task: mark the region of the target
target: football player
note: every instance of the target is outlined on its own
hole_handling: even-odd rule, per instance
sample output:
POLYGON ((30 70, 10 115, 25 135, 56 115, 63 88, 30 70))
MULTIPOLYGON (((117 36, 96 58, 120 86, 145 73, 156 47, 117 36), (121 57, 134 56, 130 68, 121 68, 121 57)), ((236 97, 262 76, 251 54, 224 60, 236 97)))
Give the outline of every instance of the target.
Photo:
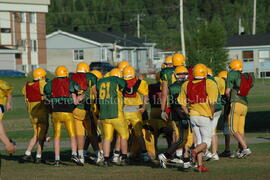
POLYGON ((42 153, 46 132, 48 128, 48 120, 49 116, 48 107, 45 102, 44 95, 44 88, 47 82, 46 81, 46 71, 42 68, 38 68, 33 71, 33 81, 31 82, 26 82, 25 86, 23 88, 22 92, 25 97, 25 101, 28 113, 33 127, 34 133, 33 137, 30 141, 24 156, 23 155, 23 160, 27 161, 31 161, 33 160, 31 155, 31 151, 37 143, 37 150, 35 162, 37 163, 41 163, 42 153))

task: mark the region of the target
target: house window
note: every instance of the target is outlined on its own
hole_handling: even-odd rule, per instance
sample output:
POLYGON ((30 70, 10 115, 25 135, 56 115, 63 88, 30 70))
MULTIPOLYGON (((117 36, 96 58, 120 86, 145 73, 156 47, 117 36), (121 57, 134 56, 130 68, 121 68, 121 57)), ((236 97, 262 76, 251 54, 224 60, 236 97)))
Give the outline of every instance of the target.
POLYGON ((270 77, 270 72, 260 72, 260 77, 264 78, 269 77, 270 77))
POLYGON ((1 33, 11 33, 11 29, 9 28, 1 28, 1 33))
POLYGON ((21 41, 21 46, 24 52, 25 50, 26 52, 27 43, 26 45, 27 41, 24 39, 22 40, 21 41))
POLYGON ((31 40, 31 48, 33 52, 36 52, 37 50, 37 40, 31 40))
POLYGON ((35 24, 36 22, 36 13, 30 13, 30 22, 31 24, 35 24))
POLYGON ((101 50, 101 60, 105 60, 106 59, 105 54, 105 49, 103 47, 101 50))
POLYGON ((26 14, 22 12, 20 14, 20 21, 21 23, 25 23, 26 21, 26 14))
POLYGON ((243 53, 243 61, 246 62, 253 62, 254 61, 253 56, 253 51, 245 51, 241 52, 243 53))
POLYGON ((37 68, 37 65, 31 65, 32 72, 33 71, 37 68))
POLYGON ((25 73, 26 69, 26 65, 22 65, 22 71, 24 71, 25 73))
POLYGON ((74 50, 74 60, 80 60, 78 61, 84 60, 84 50, 74 50))

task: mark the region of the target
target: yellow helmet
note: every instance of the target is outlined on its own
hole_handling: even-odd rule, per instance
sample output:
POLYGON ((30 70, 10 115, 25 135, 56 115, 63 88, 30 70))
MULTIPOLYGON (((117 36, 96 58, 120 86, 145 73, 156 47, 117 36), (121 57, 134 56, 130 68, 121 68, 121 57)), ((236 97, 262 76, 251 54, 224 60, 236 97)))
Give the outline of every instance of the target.
POLYGON ((42 68, 40 67, 36 69, 33 71, 33 79, 36 80, 42 79, 45 78, 46 74, 46 71, 42 68))
POLYGON ((106 72, 108 73, 104 74, 103 78, 104 77, 110 77, 110 72, 106 72))
POLYGON ((175 73, 176 74, 188 74, 188 69, 184 66, 178 66, 177 68, 176 66, 175 73))
POLYGON ((161 68, 161 69, 165 69, 166 68, 166 64, 164 63, 162 63, 161 68))
POLYGON ((211 76, 213 76, 213 72, 212 69, 207 67, 207 74, 211 76))
POLYGON ((181 66, 185 65, 185 58, 183 54, 176 53, 173 57, 172 62, 173 60, 173 66, 178 67, 176 66, 181 66))
POLYGON ((195 78, 205 78, 207 75, 207 67, 203 64, 198 64, 194 66, 193 70, 193 74, 195 78))
POLYGON ((218 78, 219 77, 226 79, 228 74, 228 72, 226 71, 222 71, 218 74, 218 78))
POLYGON ((57 77, 67 77, 68 75, 68 69, 64 66, 58 66, 55 71, 56 78, 57 77))
POLYGON ((119 68, 115 68, 110 71, 110 76, 116 76, 120 78, 122 78, 122 72, 119 68))
POLYGON ((167 64, 172 64, 173 62, 173 56, 167 56, 164 63, 167 64))
POLYGON ((235 71, 239 70, 239 71, 243 69, 243 62, 241 60, 237 59, 233 60, 232 60, 229 65, 230 69, 233 70, 237 70, 235 71))
POLYGON ((87 63, 81 62, 77 65, 77 67, 76 71, 79 72, 86 73, 90 71, 89 65, 87 63))
POLYGON ((92 70, 91 73, 95 75, 97 78, 97 79, 101 79, 102 77, 102 73, 100 71, 96 70, 92 70))
POLYGON ((123 73, 123 77, 126 79, 134 78, 136 73, 134 68, 130 66, 128 66, 124 68, 123 73))
POLYGON ((129 62, 127 61, 123 61, 118 64, 118 68, 122 71, 123 71, 125 67, 130 66, 129 62))

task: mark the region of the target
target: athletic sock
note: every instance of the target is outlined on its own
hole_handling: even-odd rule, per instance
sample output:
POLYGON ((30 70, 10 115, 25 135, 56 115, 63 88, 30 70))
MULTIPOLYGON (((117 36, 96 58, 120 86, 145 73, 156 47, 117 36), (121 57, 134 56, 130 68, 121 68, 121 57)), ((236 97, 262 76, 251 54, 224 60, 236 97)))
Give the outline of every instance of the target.
POLYGON ((147 150, 143 150, 142 153, 147 153, 147 150))
POLYGON ((26 151, 25 154, 25 155, 30 156, 31 154, 31 152, 30 151, 26 151))
POLYGON ((104 161, 109 162, 110 160, 110 158, 108 157, 104 157, 104 161))
POLYGON ((60 156, 55 156, 55 160, 58 161, 60 160, 60 156))
POLYGON ((113 153, 117 154, 120 154, 120 151, 116 151, 113 153))
POLYGON ((77 152, 72 152, 72 155, 77 156, 77 152))
POLYGON ((127 154, 121 154, 121 158, 123 159, 127 159, 127 154))
POLYGON ((36 154, 36 158, 41 158, 42 155, 40 154, 36 154))
POLYGON ((176 150, 176 155, 177 157, 181 157, 181 156, 183 152, 182 148, 181 150, 176 150))
POLYGON ((80 157, 84 157, 83 154, 83 150, 78 150, 78 154, 80 157))

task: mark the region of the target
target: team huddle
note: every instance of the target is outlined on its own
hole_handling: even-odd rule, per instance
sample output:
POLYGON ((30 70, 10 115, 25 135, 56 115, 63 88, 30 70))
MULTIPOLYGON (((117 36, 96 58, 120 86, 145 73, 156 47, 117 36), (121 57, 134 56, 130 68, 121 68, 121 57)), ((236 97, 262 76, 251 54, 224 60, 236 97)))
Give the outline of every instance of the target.
MULTIPOLYGON (((49 126, 49 117, 53 125, 55 160, 53 166, 61 166, 60 151, 61 127, 63 123, 70 138, 71 153, 71 161, 82 167, 86 160, 90 158, 98 165, 107 167, 113 164, 125 166, 137 160, 143 163, 150 163, 155 159, 159 160, 161 167, 165 168, 168 162, 180 163, 184 169, 194 168, 200 172, 207 172, 208 170, 203 163, 204 160, 219 160, 219 156, 228 157, 244 158, 250 155, 251 151, 247 145, 244 134, 245 117, 247 113, 247 96, 254 83, 254 76, 242 72, 243 64, 242 60, 234 60, 229 63, 229 71, 221 71, 215 78, 211 69, 202 64, 187 68, 185 64, 185 59, 183 55, 178 53, 167 57, 162 66, 161 71, 156 74, 159 85, 158 90, 160 95, 161 114, 158 120, 151 118, 149 107, 149 86, 143 75, 138 75, 135 69, 126 61, 119 62, 118 67, 103 75, 98 69, 90 71, 88 63, 78 63, 76 73, 70 73, 65 66, 58 66, 55 71, 55 78, 51 80, 46 80, 46 71, 42 68, 38 68, 33 71, 33 81, 25 83, 22 92, 25 97, 25 101, 34 132, 22 160, 40 163, 44 161, 42 154, 44 143, 48 140, 47 133, 49 126), (218 139, 216 130, 219 119, 224 122, 224 133, 226 141, 225 151, 218 155, 218 139), (157 144, 158 136, 163 133, 167 138, 168 148, 165 152, 157 155, 157 144), (239 143, 236 153, 230 153, 230 133, 239 143), (95 153, 90 156, 87 152, 90 143, 95 153), (32 158, 32 149, 37 145, 36 157, 32 158)), ((4 81, 0 81, 0 91, 1 121, 4 113, 4 106, 10 106, 12 88, 4 81)), ((9 152, 13 152, 14 148, 6 136, 1 138, 9 152)))

